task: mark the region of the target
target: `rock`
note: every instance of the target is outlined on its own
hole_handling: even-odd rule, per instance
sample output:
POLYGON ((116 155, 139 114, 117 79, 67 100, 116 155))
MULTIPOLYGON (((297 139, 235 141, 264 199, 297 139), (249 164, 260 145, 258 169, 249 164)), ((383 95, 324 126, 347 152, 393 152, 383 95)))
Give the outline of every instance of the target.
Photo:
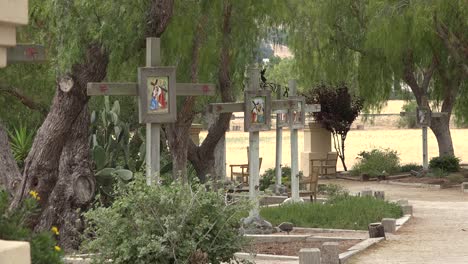
POLYGON ((276 230, 272 225, 272 224, 258 216, 250 216, 247 218, 245 218, 240 221, 242 221, 242 225, 240 231, 243 234, 271 234, 275 232, 276 230))
POLYGON ((281 231, 286 232, 289 234, 293 229, 294 225, 292 223, 288 222, 285 222, 281 223, 278 227, 281 231))

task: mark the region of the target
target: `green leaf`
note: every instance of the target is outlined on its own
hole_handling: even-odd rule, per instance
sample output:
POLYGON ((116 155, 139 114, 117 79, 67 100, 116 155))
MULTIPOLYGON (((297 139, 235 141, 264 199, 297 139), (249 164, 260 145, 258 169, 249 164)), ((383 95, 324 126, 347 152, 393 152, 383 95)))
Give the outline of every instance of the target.
POLYGON ((102 147, 98 145, 94 147, 93 152, 93 156, 97 169, 99 170, 103 169, 106 165, 107 161, 107 156, 106 152, 103 147, 102 147))
POLYGON ((113 176, 114 175, 125 181, 130 181, 133 177, 133 172, 129 170, 123 169, 118 169, 113 172, 113 176))

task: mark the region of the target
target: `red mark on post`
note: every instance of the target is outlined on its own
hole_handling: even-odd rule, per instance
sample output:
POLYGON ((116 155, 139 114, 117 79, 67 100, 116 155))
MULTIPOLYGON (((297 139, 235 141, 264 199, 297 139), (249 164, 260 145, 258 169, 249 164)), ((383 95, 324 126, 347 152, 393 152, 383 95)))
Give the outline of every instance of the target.
POLYGON ((203 85, 202 88, 203 93, 205 94, 209 92, 210 90, 209 86, 207 85, 203 85))
POLYGON ((108 90, 108 86, 104 84, 101 84, 99 87, 100 91, 103 93, 107 92, 108 90))
POLYGON ((29 58, 35 59, 35 58, 38 53, 37 49, 32 47, 27 47, 29 48, 26 48, 24 52, 25 56, 27 56, 29 58))

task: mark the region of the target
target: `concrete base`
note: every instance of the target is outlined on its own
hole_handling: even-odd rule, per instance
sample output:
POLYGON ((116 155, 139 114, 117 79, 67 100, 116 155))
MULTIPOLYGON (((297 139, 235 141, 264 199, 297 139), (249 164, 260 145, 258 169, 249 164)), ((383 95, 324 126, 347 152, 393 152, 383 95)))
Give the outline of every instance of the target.
POLYGON ((0 263, 5 264, 31 264, 30 250, 30 246, 28 242, 10 241, 0 240, 0 263))
POLYGON ((409 205, 405 205, 401 206, 404 216, 405 215, 413 215, 413 206, 409 205))

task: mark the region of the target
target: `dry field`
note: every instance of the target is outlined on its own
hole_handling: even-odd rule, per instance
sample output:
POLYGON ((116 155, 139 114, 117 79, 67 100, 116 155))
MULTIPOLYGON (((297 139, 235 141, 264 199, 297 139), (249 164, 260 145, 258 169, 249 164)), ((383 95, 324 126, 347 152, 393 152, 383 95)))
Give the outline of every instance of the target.
MULTIPOLYGON (((346 147, 345 151, 348 169, 353 165, 359 152, 376 148, 390 148, 398 151, 402 164, 413 162, 418 163, 422 163, 422 138, 420 129, 381 129, 377 130, 353 130, 349 132, 346 142, 346 147)), ((227 174, 230 175, 229 164, 241 164, 247 162, 248 133, 242 132, 227 132, 227 174)), ((266 132, 260 132, 260 155, 263 159, 261 173, 266 169, 275 167, 275 131, 270 131, 266 132)), ((460 157, 463 161, 468 162, 468 145, 465 140, 468 138, 468 129, 451 129, 456 156, 460 157)), ((290 166, 290 132, 286 129, 283 133, 283 165, 290 166)), ((438 151, 437 142, 431 131, 428 132, 429 157, 437 156, 438 151)), ((299 133, 299 152, 303 151, 304 134, 301 130, 299 133)), ((206 131, 203 131, 200 136, 203 139, 206 135, 206 131)), ((341 162, 338 162, 338 169, 342 170, 341 162)))

